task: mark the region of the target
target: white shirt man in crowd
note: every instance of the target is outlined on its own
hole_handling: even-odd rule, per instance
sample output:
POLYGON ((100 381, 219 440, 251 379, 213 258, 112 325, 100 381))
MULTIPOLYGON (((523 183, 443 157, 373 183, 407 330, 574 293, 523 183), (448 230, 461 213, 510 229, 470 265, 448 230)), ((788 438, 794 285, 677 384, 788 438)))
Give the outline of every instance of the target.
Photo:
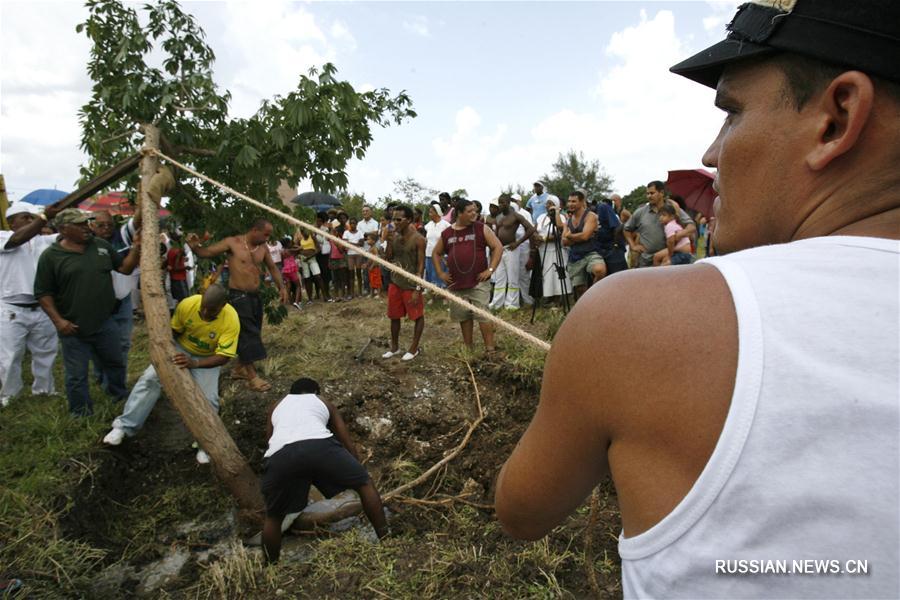
POLYGON ((673 67, 672 71, 717 90, 715 103, 727 116, 702 162, 717 170, 715 185, 720 197, 714 241, 720 256, 676 268, 629 271, 595 285, 578 303, 556 335, 546 364, 540 402, 533 420, 499 476, 495 506, 502 526, 514 536, 534 540, 548 533, 578 507, 600 481, 612 473, 624 527, 619 540, 624 597, 705 598, 774 597, 900 598, 900 295, 900 60, 900 5, 894 0, 800 0, 743 3, 728 28, 728 38, 673 67), (684 332, 672 319, 701 318, 707 323, 703 348, 683 356, 684 332), (678 357, 659 361, 639 378, 618 366, 646 360, 648 356, 678 357), (828 575, 817 577, 803 565, 813 562, 828 564, 828 575), (703 394, 690 373, 703 371, 703 394))
POLYGON ((25 202, 18 202, 7 208, 6 216, 12 230, 0 232, 0 406, 4 407, 19 394, 23 386, 21 366, 26 348, 32 356, 32 394, 54 394, 55 390, 52 367, 59 348, 56 329, 35 298, 33 292, 35 271, 40 254, 56 240, 57 235, 40 235, 41 229, 57 214, 57 209, 50 205, 43 211, 38 207, 25 202))

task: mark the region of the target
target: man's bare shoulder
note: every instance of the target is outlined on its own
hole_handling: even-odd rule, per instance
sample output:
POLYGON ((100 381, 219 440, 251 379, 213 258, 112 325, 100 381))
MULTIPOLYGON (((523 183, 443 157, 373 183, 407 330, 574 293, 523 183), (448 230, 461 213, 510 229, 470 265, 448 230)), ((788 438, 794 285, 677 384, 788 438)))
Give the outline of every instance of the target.
POLYGON ((697 265, 631 270, 610 276, 591 288, 578 302, 553 340, 554 352, 566 357, 565 361, 549 360, 545 378, 560 379, 557 383, 562 388, 577 386, 588 396, 590 390, 604 390, 609 401, 630 404, 637 398, 650 399, 670 385, 677 386, 709 368, 716 357, 710 355, 706 345, 696 343, 700 333, 707 337, 710 346, 725 350, 726 342, 733 339, 736 349, 736 324, 732 300, 724 279, 712 265, 697 265))

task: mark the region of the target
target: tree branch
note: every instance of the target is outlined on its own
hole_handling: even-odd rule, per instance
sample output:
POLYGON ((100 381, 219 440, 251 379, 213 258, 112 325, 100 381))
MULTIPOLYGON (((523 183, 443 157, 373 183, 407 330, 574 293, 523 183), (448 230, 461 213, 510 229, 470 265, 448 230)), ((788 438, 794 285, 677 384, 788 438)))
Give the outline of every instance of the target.
POLYGON ((178 149, 178 153, 184 153, 193 155, 198 156, 205 156, 209 157, 216 156, 217 152, 213 150, 202 148, 180 146, 178 149))
POLYGON ((127 137, 133 134, 137 131, 134 127, 132 127, 120 133, 100 141, 101 146, 113 141, 127 137))

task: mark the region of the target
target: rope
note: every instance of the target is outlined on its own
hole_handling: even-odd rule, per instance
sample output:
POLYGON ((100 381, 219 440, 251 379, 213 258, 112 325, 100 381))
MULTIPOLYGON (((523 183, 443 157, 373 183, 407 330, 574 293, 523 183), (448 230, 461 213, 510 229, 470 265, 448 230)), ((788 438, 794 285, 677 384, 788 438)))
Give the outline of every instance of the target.
POLYGON ((517 336, 526 342, 546 352, 550 350, 550 344, 474 305, 400 267, 324 231, 320 230, 314 226, 256 200, 202 174, 155 149, 146 150, 152 153, 187 172, 217 187, 238 198, 307 230, 313 234, 322 235, 331 241, 345 248, 353 250, 392 271, 400 274, 426 289, 478 315, 517 336))

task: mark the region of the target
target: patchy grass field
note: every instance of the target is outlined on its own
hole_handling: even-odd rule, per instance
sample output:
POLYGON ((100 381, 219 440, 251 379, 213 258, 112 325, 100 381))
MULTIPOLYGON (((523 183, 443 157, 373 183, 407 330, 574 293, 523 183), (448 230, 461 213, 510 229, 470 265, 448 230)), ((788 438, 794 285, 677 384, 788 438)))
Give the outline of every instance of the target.
MULTIPOLYGON (((537 398, 544 356, 501 332, 497 337, 505 358, 488 360, 462 352, 458 327, 449 321, 446 309, 428 307, 422 355, 410 363, 379 358, 388 345, 389 324, 382 301, 359 299, 349 303, 305 307, 278 326, 265 326, 264 335, 271 356, 261 365, 274 390, 265 394, 250 393, 241 383, 222 377, 222 419, 252 467, 258 471, 265 447, 264 418, 267 405, 285 393, 291 381, 302 374, 321 381, 325 395, 340 407, 381 494, 420 475, 458 444, 477 412, 473 384, 466 362, 472 366, 486 416, 461 454, 421 485, 387 504, 392 535, 376 545, 365 520, 353 518, 329 527, 287 537, 282 562, 276 567, 262 567, 258 549, 242 547, 241 538, 253 533, 234 521, 234 505, 207 468, 196 465, 189 435, 167 402, 161 401, 138 436, 111 450, 99 443, 119 409, 95 389, 96 416, 78 421, 68 418, 63 397, 21 397, 0 414, 0 571, 25 580, 27 598, 153 597, 164 598, 449 598, 521 598, 592 597, 588 571, 595 572, 600 597, 621 595, 616 540, 620 524, 611 486, 598 493, 600 522, 590 528, 587 504, 544 540, 530 544, 511 540, 501 532, 491 509, 495 476, 531 417, 537 398)), ((558 311, 542 310, 532 326, 529 311, 504 316, 544 339, 554 334, 563 319, 558 311)), ((146 335, 138 326, 129 365, 131 384, 148 363, 146 335)), ((412 324, 404 323, 400 345, 408 344, 412 324)))

